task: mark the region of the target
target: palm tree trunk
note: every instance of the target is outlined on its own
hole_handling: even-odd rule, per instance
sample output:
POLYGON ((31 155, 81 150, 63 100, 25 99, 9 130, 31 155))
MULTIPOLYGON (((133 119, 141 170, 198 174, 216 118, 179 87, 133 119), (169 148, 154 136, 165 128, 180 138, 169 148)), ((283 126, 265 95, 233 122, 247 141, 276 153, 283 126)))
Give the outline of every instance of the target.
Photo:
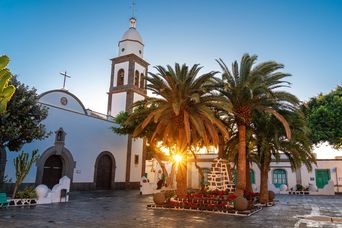
POLYGON ((250 170, 250 165, 248 159, 246 159, 246 191, 250 193, 254 192, 253 191, 251 179, 250 170))
POLYGON ((220 134, 219 137, 218 153, 218 158, 225 158, 225 152, 224 154, 225 145, 223 136, 220 134))
POLYGON ((261 165, 261 173, 260 180, 261 178, 260 187, 260 202, 263 203, 267 203, 269 201, 268 186, 268 177, 269 167, 268 162, 266 162, 261 165))
POLYGON ((166 183, 168 188, 173 189, 174 179, 175 168, 175 164, 172 164, 170 174, 167 178, 167 179, 166 183))
POLYGON ((176 195, 181 196, 183 196, 187 194, 187 161, 183 161, 185 162, 180 162, 178 165, 178 167, 176 175, 176 180, 177 184, 176 195))
POLYGON ((237 176, 237 181, 235 195, 239 196, 243 196, 245 188, 246 188, 246 126, 244 123, 240 123, 238 126, 239 137, 238 154, 237 176))

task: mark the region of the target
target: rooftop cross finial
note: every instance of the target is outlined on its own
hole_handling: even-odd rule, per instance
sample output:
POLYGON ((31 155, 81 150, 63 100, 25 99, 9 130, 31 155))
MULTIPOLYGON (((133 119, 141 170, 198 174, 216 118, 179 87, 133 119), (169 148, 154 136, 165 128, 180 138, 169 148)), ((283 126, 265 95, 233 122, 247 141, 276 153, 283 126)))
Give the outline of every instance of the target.
POLYGON ((135 16, 135 4, 136 6, 135 0, 132 0, 132 6, 131 4, 132 14, 132 18, 136 17, 135 16))
POLYGON ((60 72, 61 75, 64 76, 63 87, 64 90, 65 88, 66 78, 71 78, 71 76, 66 74, 68 73, 66 71, 64 72, 60 72))

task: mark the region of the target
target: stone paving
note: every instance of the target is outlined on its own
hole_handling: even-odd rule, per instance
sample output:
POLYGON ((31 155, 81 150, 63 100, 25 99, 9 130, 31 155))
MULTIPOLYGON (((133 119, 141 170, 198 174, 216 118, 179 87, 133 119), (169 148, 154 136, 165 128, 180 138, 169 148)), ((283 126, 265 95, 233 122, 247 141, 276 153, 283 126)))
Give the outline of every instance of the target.
POLYGON ((215 214, 209 214, 198 212, 172 211, 164 210, 150 210, 146 209, 146 205, 152 202, 152 196, 140 196, 137 191, 128 191, 98 192, 74 192, 70 195, 71 201, 66 203, 47 205, 38 205, 34 207, 0 209, 0 227, 93 227, 204 227, 240 227, 238 228, 250 227, 342 227, 342 195, 330 196, 310 196, 288 195, 277 195, 278 202, 275 206, 265 208, 255 215, 248 217, 243 217, 215 214))

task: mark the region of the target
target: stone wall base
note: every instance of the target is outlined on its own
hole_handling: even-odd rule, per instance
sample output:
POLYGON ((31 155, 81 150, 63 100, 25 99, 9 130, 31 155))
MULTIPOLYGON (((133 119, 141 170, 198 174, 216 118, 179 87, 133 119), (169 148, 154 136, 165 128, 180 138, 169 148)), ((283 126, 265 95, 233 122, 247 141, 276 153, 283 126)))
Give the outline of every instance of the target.
MULTIPOLYGON (((97 190, 94 182, 74 182, 76 183, 71 183, 70 190, 71 191, 93 191, 97 190)), ((127 182, 115 182, 112 186, 111 190, 124 190, 139 189, 140 187, 140 182, 131 182, 125 183, 127 182)), ((4 183, 3 187, 0 190, 0 192, 4 192, 8 194, 9 195, 13 192, 15 183, 4 183)), ((20 186, 19 190, 23 190, 25 187, 32 186, 38 186, 34 183, 22 183, 20 186)))

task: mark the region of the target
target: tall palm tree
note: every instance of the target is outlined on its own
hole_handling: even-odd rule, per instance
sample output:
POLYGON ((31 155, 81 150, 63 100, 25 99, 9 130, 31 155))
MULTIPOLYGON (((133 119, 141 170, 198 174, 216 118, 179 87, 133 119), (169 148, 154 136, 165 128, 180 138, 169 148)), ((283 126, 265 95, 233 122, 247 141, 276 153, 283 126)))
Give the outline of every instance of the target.
MULTIPOLYGON (((185 156, 188 150, 193 146, 200 144, 207 147, 213 145, 218 147, 219 141, 219 132, 227 139, 228 133, 224 124, 215 116, 214 109, 219 109, 228 112, 231 110, 228 102, 224 97, 209 93, 211 87, 214 82, 213 76, 217 72, 211 72, 197 76, 201 68, 197 63, 189 69, 184 63, 182 66, 176 63, 174 69, 169 65, 165 68, 161 66, 156 66, 157 73, 150 73, 146 80, 148 81, 147 88, 153 92, 156 97, 149 97, 144 101, 138 102, 134 105, 144 105, 149 113, 145 119, 136 127, 132 137, 138 137, 150 124, 155 125, 154 131, 150 138, 150 143, 154 143, 161 141, 168 147, 175 147, 178 153, 185 156)), ((186 160, 178 165, 178 171, 176 175, 177 185, 177 194, 185 194, 187 189, 186 180, 186 160)), ((135 117, 133 116, 128 121, 135 117)))
POLYGON ((232 68, 230 71, 226 65, 221 59, 217 60, 223 72, 222 75, 222 79, 218 79, 217 81, 216 89, 229 100, 229 103, 233 110, 234 116, 237 126, 239 137, 238 150, 237 179, 236 190, 235 194, 241 196, 246 188, 246 128, 251 122, 252 115, 256 110, 271 113, 278 119, 282 121, 287 130, 287 135, 289 138, 291 134, 286 122, 283 117, 272 108, 271 104, 278 103, 283 103, 284 107, 289 102, 296 102, 297 100, 294 96, 278 89, 283 87, 287 87, 289 83, 282 80, 290 75, 289 74, 280 72, 278 70, 282 69, 284 65, 271 61, 265 62, 255 65, 258 56, 245 54, 241 59, 240 64, 236 61, 232 64, 232 68))
POLYGON ((254 154, 254 160, 258 165, 261 171, 260 178, 261 179, 260 186, 260 200, 263 204, 268 202, 268 175, 270 168, 270 164, 273 158, 276 162, 280 160, 281 155, 285 155, 289 159, 292 169, 295 170, 301 167, 301 165, 305 165, 309 171, 312 169, 311 163, 315 163, 315 158, 312 152, 311 147, 312 144, 308 137, 308 130, 307 125, 302 113, 299 111, 289 111, 288 110, 280 112, 286 119, 290 126, 292 135, 291 140, 286 139, 286 134, 280 123, 272 115, 265 113, 255 113, 253 116, 253 127, 256 145, 256 149, 254 154))

